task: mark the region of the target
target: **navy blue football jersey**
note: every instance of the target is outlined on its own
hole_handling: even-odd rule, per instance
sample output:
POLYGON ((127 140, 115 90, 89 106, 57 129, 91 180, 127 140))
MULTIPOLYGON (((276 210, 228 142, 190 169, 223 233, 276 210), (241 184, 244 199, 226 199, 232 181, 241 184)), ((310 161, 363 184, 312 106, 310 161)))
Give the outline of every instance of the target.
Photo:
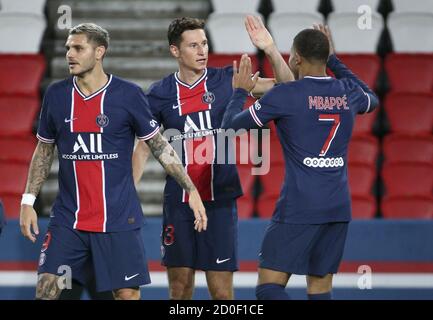
POLYGON ((322 223, 334 221, 349 221, 351 216, 350 199, 347 172, 347 151, 352 132, 356 114, 367 112, 369 107, 369 98, 358 85, 347 79, 339 80, 329 77, 306 77, 301 80, 275 86, 270 92, 249 108, 250 115, 259 127, 274 119, 278 135, 282 145, 285 162, 285 176, 279 199, 277 203, 273 219, 280 222, 301 223, 322 223))
POLYGON ((135 137, 142 140, 150 139, 159 132, 158 123, 152 118, 147 100, 142 90, 134 84, 110 75, 107 84, 101 89, 89 96, 84 95, 77 86, 75 76, 56 83, 48 88, 44 98, 37 136, 39 140, 45 143, 55 143, 58 151, 59 165, 59 192, 51 213, 51 224, 58 224, 80 230, 98 232, 109 232, 129 230, 141 227, 143 220, 141 206, 134 186, 132 174, 132 155, 135 137))
POLYGON ((351 220, 351 202, 347 171, 347 152, 356 115, 372 111, 377 105, 377 98, 371 90, 342 64, 336 57, 332 56, 329 64, 332 70, 340 79, 328 77, 315 77, 307 76, 300 80, 277 85, 247 110, 242 111, 242 105, 248 93, 242 89, 236 89, 227 109, 222 126, 236 129, 260 127, 274 119, 285 160, 285 175, 279 198, 272 219, 277 222, 304 224, 318 224, 330 222, 347 221, 351 220))
MULTIPOLYGON (((224 145, 219 145, 217 137, 221 132, 221 124, 223 116, 233 91, 232 86, 232 79, 233 71, 231 67, 224 68, 207 68, 202 76, 193 85, 188 85, 180 80, 176 72, 153 84, 147 93, 153 115, 165 129, 164 134, 177 152, 181 158, 186 171, 196 186, 203 201, 212 201, 222 199, 236 198, 243 194, 234 160, 229 156, 233 156, 231 141, 224 145), (225 148, 222 159, 217 156, 223 147, 225 148)), ((171 201, 188 202, 188 195, 172 177, 166 176, 165 198, 171 201)))

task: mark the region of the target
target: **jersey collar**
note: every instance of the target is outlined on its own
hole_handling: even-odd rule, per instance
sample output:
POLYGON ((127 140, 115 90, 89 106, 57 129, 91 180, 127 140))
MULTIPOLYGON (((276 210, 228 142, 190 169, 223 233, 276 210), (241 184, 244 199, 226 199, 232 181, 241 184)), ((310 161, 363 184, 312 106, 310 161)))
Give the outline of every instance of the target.
POLYGON ((108 80, 105 85, 94 93, 88 96, 87 96, 83 93, 80 91, 79 87, 76 82, 76 76, 73 77, 73 84, 75 89, 84 100, 88 100, 96 96, 105 90, 110 84, 112 80, 112 75, 110 74, 108 78, 108 80))
POLYGON ((328 76, 321 76, 323 77, 315 76, 305 76, 304 78, 318 79, 323 80, 328 79, 332 79, 332 77, 328 76))
POLYGON ((180 84, 190 89, 192 89, 198 85, 202 80, 206 78, 207 74, 207 69, 206 67, 205 71, 202 76, 191 85, 189 85, 186 83, 180 80, 178 74, 180 72, 175 72, 174 75, 176 81, 180 84))

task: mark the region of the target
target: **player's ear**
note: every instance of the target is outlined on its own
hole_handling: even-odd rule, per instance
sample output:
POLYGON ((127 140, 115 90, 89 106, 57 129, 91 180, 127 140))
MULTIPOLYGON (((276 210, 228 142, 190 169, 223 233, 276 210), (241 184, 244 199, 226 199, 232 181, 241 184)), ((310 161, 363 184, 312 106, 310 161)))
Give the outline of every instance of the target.
POLYGON ((178 58, 180 54, 179 53, 179 49, 178 47, 174 45, 170 45, 170 47, 169 48, 171 53, 173 57, 178 58))
POLYGON ((99 46, 95 48, 96 55, 96 59, 98 60, 102 60, 105 54, 106 50, 104 46, 99 46))
POLYGON ((297 53, 299 52, 295 52, 294 60, 296 65, 299 65, 302 61, 302 57, 297 53))

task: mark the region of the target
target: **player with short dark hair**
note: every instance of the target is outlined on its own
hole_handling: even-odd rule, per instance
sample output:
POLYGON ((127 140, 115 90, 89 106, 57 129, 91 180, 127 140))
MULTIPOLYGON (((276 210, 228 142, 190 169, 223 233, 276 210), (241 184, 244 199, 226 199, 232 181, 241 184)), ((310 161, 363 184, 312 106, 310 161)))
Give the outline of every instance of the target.
MULTIPOLYGON (((237 217, 236 198, 242 195, 241 187, 235 162, 217 163, 218 154, 225 151, 216 142, 220 131, 222 118, 233 91, 232 84, 233 70, 231 66, 220 68, 207 68, 208 52, 208 43, 202 20, 191 18, 179 18, 172 21, 168 29, 168 37, 170 52, 178 63, 179 71, 153 84, 147 93, 154 116, 167 132, 171 131, 170 142, 182 141, 182 160, 188 173, 196 185, 205 204, 210 226, 206 232, 197 235, 190 229, 192 224, 192 213, 186 204, 187 196, 173 179, 167 178, 164 194, 162 244, 163 257, 161 262, 167 267, 169 286, 169 298, 174 299, 191 299, 193 295, 195 270, 205 270, 210 295, 214 299, 233 299, 233 272, 238 270, 237 251, 237 217), (192 157, 199 148, 205 150, 204 161, 192 157)), ((246 28, 253 43, 265 52, 274 68, 276 79, 258 79, 256 86, 250 90, 256 96, 260 96, 278 82, 292 80, 293 76, 277 49, 272 38, 259 17, 247 16, 245 22, 246 28)), ((133 169, 135 182, 139 181, 148 152, 144 144, 139 143, 134 153, 133 169)))
POLYGON ((256 292, 257 299, 289 299, 285 287, 292 274, 307 275, 307 291, 309 299, 331 299, 332 275, 336 273, 342 258, 348 225, 351 218, 351 201, 347 173, 347 151, 356 115, 371 112, 378 106, 378 100, 373 91, 345 67, 334 54, 329 31, 322 26, 316 26, 315 30, 307 29, 300 32, 294 39, 289 62, 289 66, 298 81, 277 85, 247 110, 241 111, 246 96, 256 80, 251 78, 251 62, 248 56, 242 56, 239 71, 234 71, 234 85, 236 89, 223 119, 223 128, 250 128, 261 127, 270 120, 275 120, 278 135, 283 148, 285 163, 285 176, 280 195, 271 222, 266 231, 259 256, 259 277, 256 292), (326 73, 327 63, 338 79, 330 78, 326 73))
POLYGON ((140 299, 139 286, 150 283, 141 231, 144 218, 133 181, 131 163, 135 137, 146 142, 154 156, 189 195, 189 204, 195 216, 194 226, 199 231, 206 229, 207 219, 199 194, 184 169, 174 150, 160 133, 158 124, 152 117, 147 99, 141 89, 134 84, 104 72, 102 62, 108 46, 108 32, 97 25, 85 23, 72 28, 66 42, 66 57, 71 77, 53 84, 47 90, 44 97, 37 137, 39 141, 31 161, 26 189, 21 204, 20 223, 22 234, 34 243, 38 232, 37 216, 33 207, 34 201, 49 173, 54 156, 54 147, 57 146, 59 162, 59 192, 52 210, 49 225, 40 254, 36 299, 58 299, 62 290, 71 279, 61 280, 60 276, 72 278, 84 284, 94 275, 98 291, 112 291, 115 299, 140 299), (89 264, 93 266, 88 273, 89 264))

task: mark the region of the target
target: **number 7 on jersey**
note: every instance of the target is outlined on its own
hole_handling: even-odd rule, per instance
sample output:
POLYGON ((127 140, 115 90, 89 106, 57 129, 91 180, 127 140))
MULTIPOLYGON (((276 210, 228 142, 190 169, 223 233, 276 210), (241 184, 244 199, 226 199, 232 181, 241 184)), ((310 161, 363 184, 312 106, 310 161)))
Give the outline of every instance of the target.
POLYGON ((338 114, 320 114, 319 117, 319 121, 332 121, 334 122, 330 132, 324 144, 321 149, 319 156, 325 156, 330 147, 331 144, 337 132, 340 125, 340 115, 338 114))

